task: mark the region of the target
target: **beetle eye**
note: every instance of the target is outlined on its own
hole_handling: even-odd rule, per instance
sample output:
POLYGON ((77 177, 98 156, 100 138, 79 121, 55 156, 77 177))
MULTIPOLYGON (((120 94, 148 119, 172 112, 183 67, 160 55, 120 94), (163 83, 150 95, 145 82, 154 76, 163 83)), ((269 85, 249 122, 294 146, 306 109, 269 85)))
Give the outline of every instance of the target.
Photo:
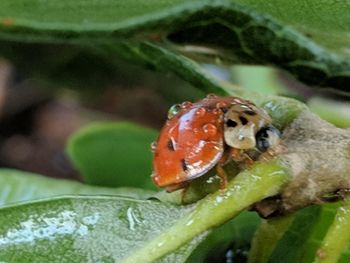
POLYGON ((275 146, 280 143, 279 142, 281 137, 281 134, 279 130, 274 127, 270 125, 259 130, 256 135, 256 145, 259 151, 263 152, 265 151, 272 146, 275 146))

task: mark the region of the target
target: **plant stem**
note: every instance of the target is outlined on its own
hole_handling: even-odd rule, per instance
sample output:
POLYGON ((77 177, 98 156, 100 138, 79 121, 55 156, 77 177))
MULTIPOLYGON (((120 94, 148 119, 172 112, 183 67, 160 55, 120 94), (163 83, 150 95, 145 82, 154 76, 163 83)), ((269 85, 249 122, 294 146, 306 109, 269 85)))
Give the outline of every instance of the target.
POLYGON ((278 160, 273 160, 263 163, 258 163, 250 169, 242 172, 229 183, 225 191, 218 191, 209 195, 200 201, 192 212, 182 218, 171 227, 152 240, 149 241, 147 245, 136 251, 131 255, 124 259, 123 263, 152 262, 164 256, 189 242, 193 239, 216 226, 220 225, 234 217, 241 211, 258 201, 270 196, 276 195, 284 184, 288 181, 289 177, 286 167, 281 164, 278 160))
POLYGON ((296 214, 291 214, 286 216, 264 220, 262 222, 256 232, 253 239, 252 243, 252 247, 249 253, 248 263, 263 263, 267 262, 273 251, 276 246, 277 242, 279 241, 294 219, 296 214))
POLYGON ((322 242, 322 243, 316 254, 315 258, 314 263, 336 263, 340 257, 342 252, 348 244, 350 239, 350 198, 348 197, 344 202, 344 204, 338 208, 338 210, 334 220, 322 242))

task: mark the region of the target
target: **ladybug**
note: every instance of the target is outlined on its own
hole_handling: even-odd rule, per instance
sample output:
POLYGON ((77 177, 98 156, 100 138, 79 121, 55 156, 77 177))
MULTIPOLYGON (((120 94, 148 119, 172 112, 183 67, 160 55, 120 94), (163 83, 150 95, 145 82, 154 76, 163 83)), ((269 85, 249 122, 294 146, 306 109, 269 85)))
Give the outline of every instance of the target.
POLYGON ((220 97, 212 94, 195 103, 187 102, 171 107, 168 114, 168 119, 161 131, 157 142, 152 143, 153 159, 153 171, 152 178, 157 187, 166 187, 167 191, 173 191, 184 187, 192 180, 201 176, 216 166, 217 173, 221 179, 221 186, 225 189, 227 178, 223 167, 228 161, 233 160, 237 162, 242 162, 249 166, 253 163, 253 159, 249 156, 248 151, 255 149, 261 152, 266 152, 280 143, 280 132, 271 125, 272 119, 263 109, 259 108, 249 101, 236 97, 220 97))

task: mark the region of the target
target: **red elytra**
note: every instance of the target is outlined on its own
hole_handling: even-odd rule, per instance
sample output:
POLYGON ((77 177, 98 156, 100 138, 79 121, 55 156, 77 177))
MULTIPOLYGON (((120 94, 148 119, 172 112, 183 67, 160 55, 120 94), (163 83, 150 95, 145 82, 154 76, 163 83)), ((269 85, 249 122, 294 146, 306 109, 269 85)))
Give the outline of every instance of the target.
POLYGON ((182 104, 178 112, 168 120, 162 129, 156 145, 154 145, 153 178, 154 183, 160 187, 166 187, 170 191, 181 187, 183 183, 194 179, 204 174, 215 166, 223 156, 224 150, 224 113, 226 109, 235 104, 248 105, 255 105, 250 102, 236 97, 219 97, 209 94, 206 98, 195 103, 186 102, 182 104))

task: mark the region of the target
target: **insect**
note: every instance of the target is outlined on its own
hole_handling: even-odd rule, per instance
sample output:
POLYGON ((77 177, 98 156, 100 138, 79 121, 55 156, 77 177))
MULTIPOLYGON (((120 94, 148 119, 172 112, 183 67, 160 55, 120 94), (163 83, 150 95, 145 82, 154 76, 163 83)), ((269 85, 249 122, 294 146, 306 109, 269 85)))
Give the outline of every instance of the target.
POLYGON ((227 178, 223 166, 230 160, 245 163, 248 167, 254 162, 247 152, 254 149, 261 153, 265 152, 272 154, 272 149, 280 143, 280 132, 271 125, 272 121, 268 113, 251 102, 237 97, 221 97, 211 94, 196 103, 187 102, 171 107, 168 114, 168 119, 161 131, 158 141, 152 144, 152 150, 154 154, 152 179, 157 186, 166 188, 168 192, 184 187, 192 180, 201 176, 215 167, 221 180, 221 187, 225 189, 227 178))

